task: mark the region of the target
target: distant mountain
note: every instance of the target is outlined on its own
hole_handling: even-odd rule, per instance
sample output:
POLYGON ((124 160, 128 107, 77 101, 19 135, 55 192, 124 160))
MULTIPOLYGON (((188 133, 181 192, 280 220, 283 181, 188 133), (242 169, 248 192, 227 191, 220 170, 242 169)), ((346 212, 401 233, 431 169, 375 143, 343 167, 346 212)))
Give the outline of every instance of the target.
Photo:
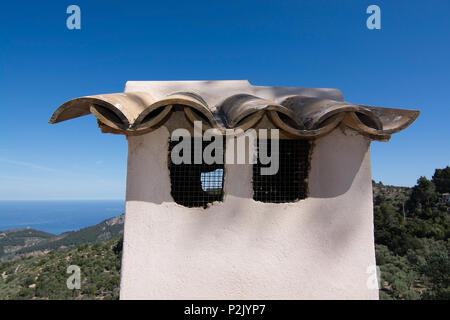
POLYGON ((43 255, 52 250, 56 250, 72 248, 87 243, 91 244, 93 243, 106 241, 119 236, 123 234, 124 214, 120 216, 105 220, 98 224, 75 231, 66 232, 59 235, 44 232, 33 229, 19 229, 0 231, 0 263, 3 262, 17 259, 26 256, 38 256, 43 255))

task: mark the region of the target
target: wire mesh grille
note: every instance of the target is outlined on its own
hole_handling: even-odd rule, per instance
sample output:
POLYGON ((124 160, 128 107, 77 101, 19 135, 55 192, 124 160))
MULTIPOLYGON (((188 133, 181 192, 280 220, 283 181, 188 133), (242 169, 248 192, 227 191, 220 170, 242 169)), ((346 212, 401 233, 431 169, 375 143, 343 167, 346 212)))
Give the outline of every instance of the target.
MULTIPOLYGON (((275 203, 293 202, 307 198, 308 188, 307 180, 309 169, 309 159, 311 147, 311 143, 306 140, 287 140, 279 139, 279 169, 277 173, 273 175, 261 175, 261 168, 271 166, 261 164, 259 157, 259 147, 258 154, 257 163, 253 165, 253 199, 257 201, 275 203)), ((270 141, 267 141, 268 150, 270 154, 270 141)), ((275 153, 272 157, 276 157, 275 153)))
MULTIPOLYGON (((202 164, 194 164, 194 138, 191 138, 191 164, 174 164, 171 159, 171 154, 173 147, 179 142, 169 140, 169 168, 171 184, 171 194, 176 203, 188 207, 202 207, 206 208, 208 204, 217 201, 223 201, 224 164, 209 164, 204 163, 202 159, 202 164)), ((205 140, 202 144, 202 154, 204 149, 210 142, 205 140)), ((221 152, 223 160, 224 151, 223 150, 216 150, 216 152, 221 152)))

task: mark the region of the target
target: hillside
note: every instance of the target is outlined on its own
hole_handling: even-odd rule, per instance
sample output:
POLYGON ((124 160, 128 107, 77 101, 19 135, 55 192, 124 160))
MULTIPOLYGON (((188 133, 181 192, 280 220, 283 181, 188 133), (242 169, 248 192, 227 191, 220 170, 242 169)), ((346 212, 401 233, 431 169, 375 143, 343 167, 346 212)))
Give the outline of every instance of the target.
POLYGON ((20 258, 26 256, 40 256, 52 250, 56 250, 72 248, 87 243, 94 243, 108 240, 123 234, 124 214, 104 221, 96 225, 87 227, 76 231, 65 232, 59 235, 55 235, 48 233, 32 229, 19 229, 3 231, 0 232, 0 262, 8 261, 20 258))
POLYGON ((377 182, 372 181, 373 193, 373 198, 382 197, 389 201, 391 201, 396 205, 401 205, 405 203, 409 198, 412 192, 412 188, 406 187, 387 185, 385 185, 381 182, 375 183, 377 182))
POLYGON ((73 249, 52 251, 41 257, 28 257, 0 264, 0 300, 11 299, 118 299, 122 248, 122 238, 115 238, 110 240, 90 245, 85 244, 73 249), (66 274, 69 265, 76 265, 80 267, 81 273, 81 288, 72 290, 67 288, 66 282, 70 274, 66 274))
POLYGON ((421 176, 413 188, 406 188, 385 186, 380 183, 374 185, 374 217, 376 252, 376 260, 381 272, 381 282, 380 299, 439 299, 450 300, 450 203, 443 201, 443 194, 450 192, 450 166, 443 169, 437 169, 431 180, 421 176))
POLYGON ((32 229, 14 229, 0 232, 0 262, 6 261, 11 259, 15 257, 15 253, 19 250, 27 248, 32 247, 43 241, 53 238, 55 236, 52 234, 32 229))

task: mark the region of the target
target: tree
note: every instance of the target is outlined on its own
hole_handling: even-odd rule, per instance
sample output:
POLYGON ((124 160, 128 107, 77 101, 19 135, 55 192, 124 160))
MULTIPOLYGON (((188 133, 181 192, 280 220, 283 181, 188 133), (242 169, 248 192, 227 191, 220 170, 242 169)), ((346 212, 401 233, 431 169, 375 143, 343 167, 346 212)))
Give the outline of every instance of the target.
POLYGON ((413 212, 415 208, 420 207, 421 209, 429 207, 433 204, 436 199, 436 189, 434 183, 426 178, 422 176, 417 180, 417 184, 413 187, 411 195, 407 203, 408 211, 413 212))
POLYGON ((436 169, 434 174, 432 178, 432 182, 435 184, 436 190, 437 192, 442 193, 449 193, 450 191, 450 166, 445 167, 447 168, 441 169, 436 169))

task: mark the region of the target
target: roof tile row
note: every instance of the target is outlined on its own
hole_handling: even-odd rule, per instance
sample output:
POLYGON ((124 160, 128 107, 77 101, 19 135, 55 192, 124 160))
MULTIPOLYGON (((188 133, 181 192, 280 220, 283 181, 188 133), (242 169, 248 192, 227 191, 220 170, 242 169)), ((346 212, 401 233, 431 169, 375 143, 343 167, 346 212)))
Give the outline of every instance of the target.
POLYGON ((88 96, 74 99, 66 102, 55 111, 49 122, 56 123, 92 113, 96 117, 103 132, 108 132, 129 135, 143 134, 160 125, 169 118, 175 106, 182 106, 187 118, 193 121, 200 120, 208 127, 224 130, 228 128, 240 128, 245 130, 256 125, 266 113, 274 125, 293 137, 304 138, 316 138, 331 131, 341 123, 375 140, 387 141, 392 133, 402 130, 411 124, 421 112, 412 110, 376 107, 349 103, 344 101, 339 90, 329 89, 266 87, 252 86, 245 82, 222 81, 212 81, 214 85, 210 87, 210 82, 181 82, 141 82, 149 86, 131 86, 127 82, 128 92, 88 96), (169 85, 172 90, 181 89, 164 95, 160 93, 169 85), (230 83, 235 86, 231 89, 226 86, 230 83))

